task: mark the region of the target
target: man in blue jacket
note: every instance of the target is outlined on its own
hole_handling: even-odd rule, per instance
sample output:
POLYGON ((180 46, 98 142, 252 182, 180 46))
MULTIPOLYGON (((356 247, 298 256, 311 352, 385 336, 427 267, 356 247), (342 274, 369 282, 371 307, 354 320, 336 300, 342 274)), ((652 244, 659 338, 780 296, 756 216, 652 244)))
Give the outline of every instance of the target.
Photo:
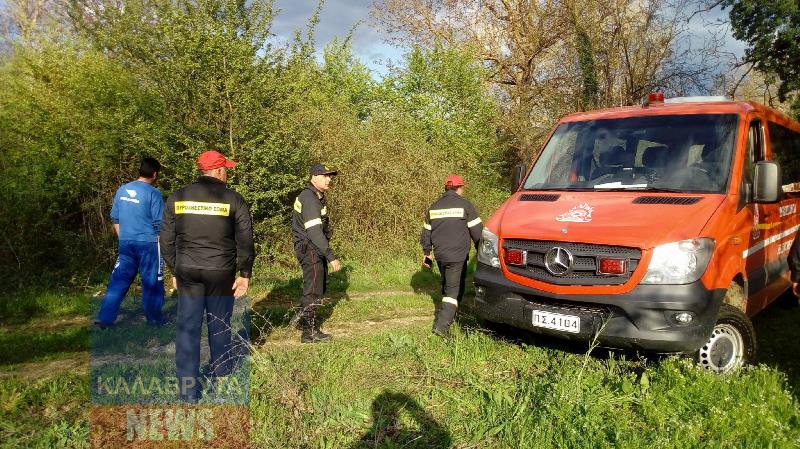
POLYGON ((138 179, 123 185, 117 190, 113 202, 111 213, 112 222, 119 241, 119 254, 110 278, 107 290, 102 302, 99 314, 95 324, 102 329, 112 326, 117 318, 119 307, 138 272, 141 278, 142 290, 142 304, 148 324, 157 326, 166 323, 161 312, 164 301, 163 263, 158 244, 158 236, 164 208, 164 201, 161 192, 154 186, 161 168, 160 163, 152 157, 146 157, 141 162, 138 179))

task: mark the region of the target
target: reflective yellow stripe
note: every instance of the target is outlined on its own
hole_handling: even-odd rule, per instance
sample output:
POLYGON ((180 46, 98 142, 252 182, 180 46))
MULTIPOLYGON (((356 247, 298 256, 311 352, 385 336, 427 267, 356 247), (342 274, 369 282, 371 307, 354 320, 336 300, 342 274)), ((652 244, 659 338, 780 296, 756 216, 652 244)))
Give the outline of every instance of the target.
POLYGON ((430 210, 430 219, 451 218, 464 218, 464 208, 451 208, 449 209, 444 209, 430 210))
POLYGON ((304 224, 305 229, 308 229, 316 225, 320 225, 323 223, 322 222, 321 218, 318 218, 307 221, 304 224))
POLYGON ((427 230, 432 230, 432 229, 431 225, 427 223, 423 223, 423 228, 427 230))
POLYGON ((302 213, 302 204, 299 199, 299 197, 297 197, 294 203, 294 210, 299 213, 302 213))
POLYGON ((224 203, 214 203, 191 201, 177 201, 175 204, 175 214, 192 214, 201 215, 224 216, 229 216, 230 212, 230 204, 224 203))
POLYGON ((467 223, 468 227, 472 227, 476 225, 481 223, 481 221, 480 217, 477 218, 467 223))
POLYGON ((327 213, 327 208, 326 206, 322 208, 320 213, 321 213, 322 216, 325 216, 327 213))

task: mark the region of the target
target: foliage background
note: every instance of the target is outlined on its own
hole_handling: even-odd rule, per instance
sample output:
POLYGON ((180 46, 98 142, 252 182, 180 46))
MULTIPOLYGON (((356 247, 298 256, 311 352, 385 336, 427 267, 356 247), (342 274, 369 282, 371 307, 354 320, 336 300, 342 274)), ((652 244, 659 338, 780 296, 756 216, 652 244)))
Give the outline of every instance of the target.
POLYGON ((471 187, 470 197, 486 215, 502 196, 502 148, 495 133, 496 105, 482 86, 483 69, 474 59, 456 50, 441 47, 411 50, 404 65, 379 81, 353 56, 347 37, 329 44, 319 60, 314 53, 314 30, 317 14, 289 47, 275 47, 267 39, 273 14, 271 1, 203 0, 196 2, 126 2, 124 10, 98 7, 101 3, 72 2, 65 10, 71 32, 67 35, 42 32, 14 40, 3 55, 0 78, 4 93, 0 98, 0 226, 3 230, 0 278, 16 287, 32 281, 81 284, 110 267, 114 249, 108 214, 111 198, 118 185, 135 177, 140 157, 155 155, 165 166, 158 186, 167 194, 195 179, 194 160, 205 149, 219 149, 239 162, 230 183, 250 202, 258 243, 259 263, 292 263, 288 222, 291 202, 307 180, 307 167, 318 160, 341 168, 331 198, 336 244, 343 256, 368 263, 376 247, 403 255, 413 254, 423 212, 441 189, 442 179, 451 172, 463 173, 471 187))
POLYGON ((0 237, 0 286, 9 291, 33 284, 79 286, 101 281, 113 263, 115 243, 108 217, 113 191, 134 176, 141 156, 154 155, 165 166, 159 184, 166 195, 195 179, 194 159, 202 150, 219 149, 240 163, 230 182, 250 202, 256 230, 259 267, 294 267, 288 225, 293 198, 304 185, 309 164, 322 161, 341 169, 330 197, 336 252, 360 266, 415 256, 422 212, 440 192, 443 178, 452 172, 465 176, 469 195, 485 219, 508 193, 510 167, 535 155, 558 117, 576 111, 638 102, 643 94, 660 86, 672 94, 738 92, 755 98, 777 85, 773 74, 719 68, 719 47, 685 48, 687 18, 698 2, 690 0, 655 0, 576 3, 478 0, 384 1, 374 3, 374 22, 405 43, 406 57, 385 76, 376 78, 354 55, 347 35, 328 43, 323 52, 316 51, 315 33, 322 5, 288 45, 275 44, 270 30, 277 17, 272 0, 8 0, 0 10, 0 237))

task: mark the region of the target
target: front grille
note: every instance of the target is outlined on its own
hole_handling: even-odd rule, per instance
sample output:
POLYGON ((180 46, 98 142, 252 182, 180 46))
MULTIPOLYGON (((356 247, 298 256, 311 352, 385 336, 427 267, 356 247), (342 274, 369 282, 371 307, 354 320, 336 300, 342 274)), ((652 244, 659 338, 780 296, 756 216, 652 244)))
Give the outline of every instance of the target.
POLYGON ((695 204, 700 201, 703 197, 683 197, 661 196, 641 196, 636 198, 631 202, 634 204, 654 204, 661 205, 665 204, 682 205, 690 205, 695 204))
POLYGON ((512 273, 556 285, 621 285, 628 281, 638 265, 641 258, 641 251, 636 248, 617 246, 567 242, 512 239, 504 240, 503 248, 508 249, 519 249, 527 252, 527 263, 526 267, 506 266, 512 273), (547 270, 544 259, 546 253, 555 247, 564 248, 572 254, 574 263, 572 272, 566 275, 556 276, 547 270), (598 274, 598 259, 604 257, 628 259, 628 271, 623 275, 610 275, 598 274))
POLYGON ((569 315, 587 316, 593 316, 598 318, 605 319, 616 314, 614 308, 610 306, 597 304, 586 304, 555 300, 545 302, 540 300, 529 300, 528 303, 535 309, 542 310, 569 315))
POLYGON ((560 194, 524 194, 520 196, 519 201, 533 201, 548 202, 552 202, 556 201, 560 198, 560 194))

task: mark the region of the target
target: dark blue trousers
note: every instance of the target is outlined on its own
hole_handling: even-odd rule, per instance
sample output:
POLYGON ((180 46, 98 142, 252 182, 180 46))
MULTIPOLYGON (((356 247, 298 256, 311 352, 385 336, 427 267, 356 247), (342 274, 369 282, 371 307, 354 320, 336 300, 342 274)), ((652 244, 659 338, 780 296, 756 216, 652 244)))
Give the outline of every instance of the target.
POLYGON ((176 271, 178 286, 177 329, 176 340, 176 369, 180 390, 180 397, 184 400, 197 399, 201 390, 199 367, 200 363, 200 344, 202 324, 205 316, 208 330, 208 339, 210 350, 210 378, 229 375, 234 356, 231 352, 231 319, 234 300, 232 288, 235 278, 235 271, 204 270, 183 268, 179 266, 176 271))
POLYGON ((111 274, 106 293, 102 301, 98 317, 98 321, 109 325, 114 323, 117 319, 119 308, 137 274, 140 274, 142 289, 142 305, 148 322, 159 323, 163 321, 162 310, 164 302, 163 263, 157 242, 143 242, 123 240, 119 242, 119 254, 114 268, 111 274))

